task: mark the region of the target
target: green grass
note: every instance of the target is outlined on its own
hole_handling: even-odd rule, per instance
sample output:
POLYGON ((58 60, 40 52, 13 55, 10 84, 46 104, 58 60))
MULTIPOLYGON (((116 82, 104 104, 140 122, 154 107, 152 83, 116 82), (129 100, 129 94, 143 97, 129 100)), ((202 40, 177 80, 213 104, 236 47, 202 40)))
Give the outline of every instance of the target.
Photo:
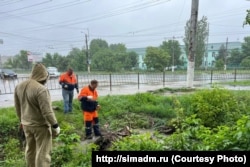
MULTIPOLYGON (((238 139, 230 137, 230 131, 221 132, 219 128, 214 130, 212 128, 204 127, 201 120, 206 121, 208 117, 201 117, 205 114, 209 115, 217 112, 230 113, 230 111, 237 112, 237 118, 232 114, 233 119, 223 120, 229 117, 220 116, 220 125, 227 128, 232 127, 239 128, 243 135, 247 129, 243 125, 237 126, 235 120, 245 115, 250 115, 250 91, 229 91, 216 89, 208 90, 196 90, 183 88, 177 89, 164 88, 154 92, 132 95, 108 96, 100 97, 99 102, 102 108, 99 112, 100 124, 102 126, 108 122, 111 130, 119 130, 125 126, 129 126, 133 129, 148 129, 152 130, 163 125, 183 126, 187 129, 180 129, 177 134, 167 137, 160 136, 156 134, 152 138, 150 134, 136 134, 117 142, 115 142, 112 149, 117 150, 162 150, 167 148, 175 150, 195 150, 199 149, 204 150, 208 148, 212 150, 227 149, 220 144, 226 142, 217 140, 217 145, 212 145, 214 137, 209 137, 210 135, 219 136, 227 141, 232 139, 235 145, 237 145, 238 139), (161 96, 165 92, 193 92, 195 93, 178 96, 161 96), (208 139, 203 141, 208 147, 203 146, 202 141, 196 148, 196 144, 204 135, 208 139), (197 119, 192 115, 196 114, 197 119), (225 101, 220 97, 224 97, 225 101), (171 137, 169 140, 165 138, 171 137)), ((62 101, 53 102, 53 106, 59 107, 55 112, 62 131, 62 134, 59 141, 54 140, 54 153, 60 153, 59 157, 64 158, 65 151, 70 154, 73 152, 72 157, 70 157, 71 161, 59 162, 66 164, 63 166, 90 166, 91 151, 91 147, 85 152, 81 151, 79 152, 75 151, 83 148, 78 141, 77 143, 71 142, 76 138, 82 138, 84 135, 83 117, 79 102, 75 100, 73 104, 74 113, 70 115, 63 115, 63 105, 62 101), (70 142, 63 146, 60 140, 70 142)), ((20 163, 20 167, 23 167, 24 157, 16 156, 17 152, 22 152, 21 149, 17 149, 17 141, 13 140, 18 138, 17 131, 19 123, 14 108, 0 108, 0 133, 1 137, 0 146, 0 166, 5 163, 5 166, 14 166, 20 163), (4 154, 4 149, 9 149, 7 160, 1 158, 1 154, 4 154)), ((244 135, 240 143, 242 149, 246 148, 244 145, 247 135, 244 135)), ((237 137, 238 133, 235 129, 232 134, 237 137)), ((57 159, 52 159, 53 163, 57 164, 57 159)), ((241 120, 244 124, 246 118, 241 120)), ((218 120, 217 116, 213 119, 218 120)))
POLYGON ((235 81, 223 82, 219 82, 215 84, 218 84, 223 85, 238 86, 250 86, 250 80, 242 80, 244 81, 239 81, 233 82, 235 81))

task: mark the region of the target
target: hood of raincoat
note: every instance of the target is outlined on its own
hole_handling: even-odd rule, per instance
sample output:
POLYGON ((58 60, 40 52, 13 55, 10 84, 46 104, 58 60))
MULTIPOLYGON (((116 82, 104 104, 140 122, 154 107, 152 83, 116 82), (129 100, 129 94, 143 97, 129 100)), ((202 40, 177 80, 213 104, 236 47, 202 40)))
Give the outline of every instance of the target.
POLYGON ((48 79, 49 74, 46 68, 43 64, 39 63, 37 64, 35 64, 32 70, 31 77, 31 79, 35 80, 39 82, 44 81, 48 79))

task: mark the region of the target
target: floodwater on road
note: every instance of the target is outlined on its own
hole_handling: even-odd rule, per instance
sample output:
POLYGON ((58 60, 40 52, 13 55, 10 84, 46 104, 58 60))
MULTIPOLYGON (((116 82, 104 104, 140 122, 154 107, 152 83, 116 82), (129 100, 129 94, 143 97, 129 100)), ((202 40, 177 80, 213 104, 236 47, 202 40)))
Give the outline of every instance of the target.
MULTIPOLYGON (((113 95, 120 95, 133 94, 156 90, 164 87, 175 88, 181 88, 186 87, 186 81, 179 81, 177 82, 165 82, 164 86, 163 84, 158 82, 145 84, 128 83, 128 84, 115 85, 111 87, 109 86, 102 85, 98 87, 98 92, 100 96, 113 95)), ((62 94, 60 86, 57 79, 52 79, 45 85, 48 87, 54 86, 52 90, 49 90, 51 95, 51 100, 53 101, 57 101, 62 100, 62 94)), ((7 94, 0 94, 0 108, 9 107, 14 106, 14 99, 13 94, 14 90, 14 86, 9 88, 13 91, 12 92, 7 94)), ((211 84, 209 84, 209 81, 194 81, 194 87, 199 88, 211 88, 211 84)), ((250 90, 250 86, 232 86, 224 85, 223 87, 230 90, 250 90)), ((82 85, 79 89, 84 85, 87 85, 88 81, 80 84, 82 85)), ((75 92, 74 97, 77 98, 77 94, 75 90, 75 92)), ((21 81, 10 81, 12 82, 16 82, 16 84, 21 81)), ((7 83, 4 83, 8 85, 8 81, 3 81, 7 83)), ((3 88, 3 85, 0 85, 0 88, 3 88)))
MULTIPOLYGON (((99 96, 114 95, 121 95, 132 94, 141 93, 158 89, 163 88, 163 85, 161 84, 141 84, 140 83, 139 88, 137 84, 132 84, 134 85, 126 85, 112 86, 110 90, 110 86, 99 86, 98 89, 99 96)), ((10 94, 0 94, 0 108, 12 106, 14 106, 14 100, 13 93, 8 93, 10 94)), ((55 101, 62 100, 62 91, 59 87, 58 89, 50 90, 49 89, 52 101, 55 101)), ((180 88, 185 87, 186 83, 187 82, 170 82, 165 84, 165 87, 174 88, 180 88)), ((196 82, 195 85, 199 86, 205 86, 205 83, 196 82)), ((75 98, 77 98, 77 94, 75 90, 74 94, 75 98)), ((78 88, 81 89, 81 88, 82 87, 78 88)))

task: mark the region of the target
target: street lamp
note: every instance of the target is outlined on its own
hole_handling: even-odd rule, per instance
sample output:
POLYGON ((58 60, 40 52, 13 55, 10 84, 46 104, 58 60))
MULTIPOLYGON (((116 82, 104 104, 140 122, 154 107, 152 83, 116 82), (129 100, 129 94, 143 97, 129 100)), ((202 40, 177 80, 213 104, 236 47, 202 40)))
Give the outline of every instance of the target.
MULTIPOLYGON (((86 53, 87 63, 88 67, 87 68, 89 74, 90 72, 90 65, 91 63, 89 50, 88 46, 89 34, 89 29, 88 28, 84 28, 86 31, 87 29, 88 34, 85 33, 85 37, 86 47, 86 53)), ((82 30, 81 33, 84 33, 82 30)))
MULTIPOLYGON (((0 69, 2 69, 2 62, 1 53, 0 56, 0 69)), ((0 44, 3 44, 3 39, 0 39, 0 44)))

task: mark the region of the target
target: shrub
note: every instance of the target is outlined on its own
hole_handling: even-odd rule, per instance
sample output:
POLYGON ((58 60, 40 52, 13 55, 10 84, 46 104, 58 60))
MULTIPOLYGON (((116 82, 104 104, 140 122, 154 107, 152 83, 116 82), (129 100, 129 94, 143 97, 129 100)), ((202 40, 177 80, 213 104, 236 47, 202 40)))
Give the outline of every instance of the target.
POLYGON ((193 113, 197 115, 197 118, 201 118, 202 124, 208 127, 212 127, 213 128, 219 126, 219 125, 230 124, 234 123, 240 117, 241 113, 239 104, 233 93, 227 90, 215 88, 216 89, 210 90, 202 90, 193 95, 192 98, 191 109, 193 113))
POLYGON ((170 136, 165 139, 165 148, 168 150, 179 150, 186 151, 190 150, 195 151, 203 151, 207 150, 212 151, 228 151, 232 150, 243 151, 250 151, 250 116, 242 116, 237 122, 234 126, 219 126, 213 129, 206 127, 201 124, 201 119, 198 119, 194 114, 193 116, 186 118, 182 124, 181 129, 178 129, 177 132, 170 136))
POLYGON ((75 147, 80 140, 80 137, 76 134, 74 133, 69 135, 62 131, 62 133, 54 140, 57 142, 58 146, 55 147, 52 152, 52 161, 51 166, 54 167, 62 166, 65 163, 69 162, 73 157, 73 151, 75 148, 75 147))
POLYGON ((156 151, 164 150, 163 143, 160 139, 156 138, 152 135, 149 133, 143 133, 145 134, 134 135, 127 137, 113 143, 111 149, 111 150, 116 151, 151 151, 158 150, 156 151))

